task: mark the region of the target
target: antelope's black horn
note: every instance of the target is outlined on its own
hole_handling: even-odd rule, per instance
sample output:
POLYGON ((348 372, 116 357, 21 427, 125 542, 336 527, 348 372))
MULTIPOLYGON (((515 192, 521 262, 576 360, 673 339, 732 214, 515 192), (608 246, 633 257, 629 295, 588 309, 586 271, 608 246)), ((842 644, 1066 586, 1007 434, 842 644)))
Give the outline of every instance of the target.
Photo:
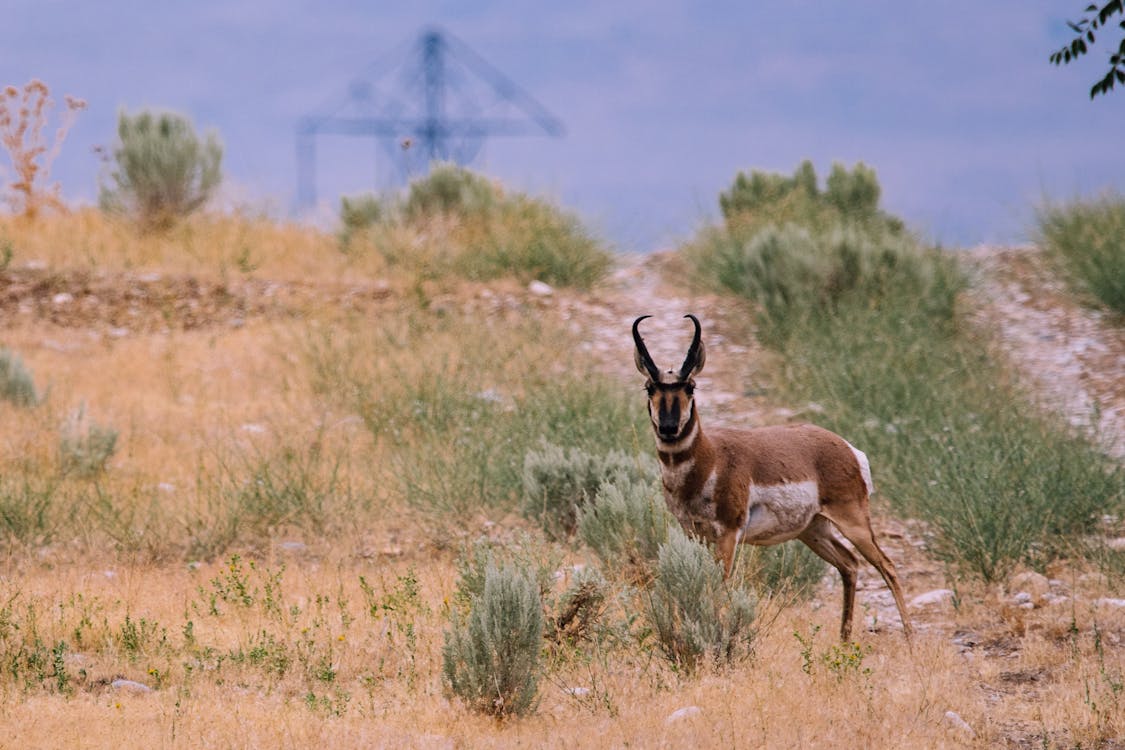
POLYGON ((693 322, 695 330, 693 339, 678 375, 679 379, 683 381, 702 368, 705 355, 701 337, 701 326, 699 321, 695 315, 689 313, 684 316, 693 322))
POLYGON ((660 382, 659 371, 648 352, 639 331, 639 326, 640 322, 652 316, 644 315, 637 318, 632 325, 632 331, 635 344, 635 361, 638 369, 647 374, 652 381, 656 382, 660 382))

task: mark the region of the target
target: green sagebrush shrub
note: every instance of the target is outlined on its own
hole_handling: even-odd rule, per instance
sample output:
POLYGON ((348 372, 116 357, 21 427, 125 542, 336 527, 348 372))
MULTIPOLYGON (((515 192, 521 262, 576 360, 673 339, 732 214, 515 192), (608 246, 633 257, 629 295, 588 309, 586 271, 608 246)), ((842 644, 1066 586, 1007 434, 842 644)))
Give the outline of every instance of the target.
POLYGON ((814 166, 806 159, 790 177, 754 170, 749 175, 739 171, 730 189, 720 194, 719 201, 726 226, 732 230, 769 224, 797 223, 810 228, 823 229, 841 223, 863 226, 878 231, 899 234, 905 230, 902 221, 881 211, 878 207, 881 191, 875 171, 860 162, 850 170, 838 163, 833 165, 824 190, 820 190, 814 166))
POLYGON ((146 230, 164 229, 201 207, 214 193, 221 180, 222 144, 213 132, 200 139, 188 118, 174 113, 145 111, 133 116, 123 111, 118 116, 118 143, 113 152, 113 167, 108 183, 100 186, 99 202, 104 211, 129 215, 146 230))
POLYGON ((482 591, 468 597, 467 610, 452 609, 450 628, 445 633, 443 652, 443 676, 447 688, 475 711, 501 717, 511 714, 523 714, 533 710, 537 694, 544 623, 539 589, 533 576, 514 566, 489 563, 485 570, 482 591))
POLYGON ((655 579, 650 595, 648 615, 663 653, 676 667, 690 673, 704 664, 729 662, 747 653, 754 636, 753 626, 757 604, 752 593, 741 587, 728 585, 723 580, 721 566, 705 546, 689 537, 678 527, 670 527, 668 540, 659 549, 655 579))
POLYGON ((574 533, 577 527, 578 510, 587 500, 592 498, 603 484, 622 481, 651 479, 655 474, 650 461, 615 450, 602 454, 595 454, 576 447, 567 448, 542 441, 540 448, 525 453, 523 468, 523 510, 528 518, 538 521, 548 535, 556 539, 565 539, 574 533))
POLYGON ((577 528, 580 539, 595 552, 608 569, 627 579, 644 580, 650 578, 661 546, 668 540, 669 526, 677 522, 666 508, 659 486, 650 479, 638 479, 625 476, 601 483, 592 501, 580 506, 577 512, 577 528))
POLYGON ((936 320, 948 322, 953 317, 956 298, 966 283, 951 258, 921 247, 910 237, 887 232, 872 232, 842 224, 816 231, 792 223, 779 226, 768 225, 752 233, 717 231, 705 233, 689 251, 701 272, 719 286, 758 303, 759 336, 768 344, 778 346, 810 319, 835 316, 843 306, 879 307, 904 298, 936 320))
POLYGON ((0 397, 18 406, 34 406, 40 401, 37 393, 32 375, 19 356, 7 348, 0 346, 0 397))
POLYGON ((370 195, 344 200, 341 207, 341 249, 350 252, 371 248, 393 266, 411 269, 425 276, 455 275, 479 281, 512 276, 526 282, 534 279, 561 286, 589 287, 605 276, 613 262, 612 255, 583 225, 578 218, 549 201, 517 192, 507 191, 487 177, 452 164, 434 164, 429 174, 412 182, 404 195, 382 200, 370 195), (419 233, 431 240, 419 242, 419 233))
POLYGON ((402 209, 405 216, 411 220, 429 216, 453 214, 464 216, 485 215, 499 202, 500 191, 490 180, 479 174, 451 163, 438 163, 433 165, 427 175, 411 182, 402 209))

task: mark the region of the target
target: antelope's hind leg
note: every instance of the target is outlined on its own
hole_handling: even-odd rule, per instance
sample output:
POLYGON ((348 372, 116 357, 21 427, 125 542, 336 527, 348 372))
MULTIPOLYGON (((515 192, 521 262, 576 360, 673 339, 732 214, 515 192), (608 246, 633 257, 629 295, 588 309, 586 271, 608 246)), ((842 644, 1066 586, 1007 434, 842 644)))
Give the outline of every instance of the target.
POLYGON ((903 626, 905 636, 909 639, 913 632, 894 564, 878 545, 871 526, 869 513, 865 504, 861 506, 836 505, 825 509, 825 513, 832 522, 870 564, 878 570, 893 595, 903 626))
POLYGON ((835 537, 832 525, 823 515, 817 514, 806 530, 797 537, 816 554, 839 571, 843 584, 843 597, 840 636, 842 642, 846 642, 850 639, 859 562, 855 555, 835 537))

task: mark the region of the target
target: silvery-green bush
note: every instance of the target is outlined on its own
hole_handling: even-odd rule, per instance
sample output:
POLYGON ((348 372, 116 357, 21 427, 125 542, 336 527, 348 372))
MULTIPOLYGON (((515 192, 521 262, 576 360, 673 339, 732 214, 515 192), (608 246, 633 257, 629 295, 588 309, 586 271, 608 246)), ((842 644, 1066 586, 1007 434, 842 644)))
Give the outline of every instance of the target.
POLYGON ((556 539, 565 539, 576 531, 579 508, 593 497, 603 484, 635 480, 649 480, 656 474, 650 459, 639 458, 616 450, 597 455, 575 447, 568 448, 544 442, 539 449, 525 453, 523 472, 524 512, 527 517, 537 521, 549 536, 556 539))
POLYGON ((174 113, 143 111, 133 116, 123 111, 118 116, 118 143, 113 152, 113 167, 108 182, 100 185, 99 202, 103 210, 130 216, 146 230, 164 229, 201 207, 213 195, 221 180, 222 145, 214 132, 199 138, 189 118, 174 113))
POLYGON ((656 567, 656 578, 649 597, 648 615, 663 653, 677 668, 690 674, 705 663, 728 663, 746 653, 753 639, 756 602, 753 594, 742 587, 724 583, 720 565, 706 546, 687 536, 678 526, 670 528, 668 540, 660 547, 656 567))
POLYGON ((7 348, 0 347, 0 398, 9 401, 18 406, 32 406, 38 403, 39 399, 32 376, 20 357, 7 348))
POLYGON ((661 546, 668 540, 669 526, 677 523, 665 506, 658 484, 648 481, 623 478, 601 484, 592 502, 587 503, 579 509, 577 525, 579 538, 597 554, 609 570, 616 571, 626 578, 641 579, 648 578, 661 546))
POLYGON ((544 621, 539 589, 534 576, 513 566, 497 566, 490 563, 486 570, 481 594, 469 597, 467 611, 456 608, 452 610, 450 628, 446 631, 443 649, 443 676, 447 688, 474 710, 496 716, 527 713, 534 708, 538 687, 544 621))

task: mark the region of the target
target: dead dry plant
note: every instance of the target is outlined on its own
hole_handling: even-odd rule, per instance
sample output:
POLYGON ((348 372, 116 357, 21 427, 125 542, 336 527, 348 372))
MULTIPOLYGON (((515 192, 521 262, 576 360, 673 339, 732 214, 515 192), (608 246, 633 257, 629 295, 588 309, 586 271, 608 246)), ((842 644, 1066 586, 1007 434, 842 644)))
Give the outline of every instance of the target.
POLYGON ((48 184, 50 166, 59 153, 63 142, 79 111, 86 107, 86 102, 70 95, 64 97, 66 107, 60 116, 60 123, 50 143, 45 133, 54 104, 48 86, 38 79, 33 79, 20 88, 10 84, 0 92, 0 142, 8 153, 14 174, 3 198, 15 212, 33 220, 43 209, 66 210, 60 196, 60 184, 48 184))

